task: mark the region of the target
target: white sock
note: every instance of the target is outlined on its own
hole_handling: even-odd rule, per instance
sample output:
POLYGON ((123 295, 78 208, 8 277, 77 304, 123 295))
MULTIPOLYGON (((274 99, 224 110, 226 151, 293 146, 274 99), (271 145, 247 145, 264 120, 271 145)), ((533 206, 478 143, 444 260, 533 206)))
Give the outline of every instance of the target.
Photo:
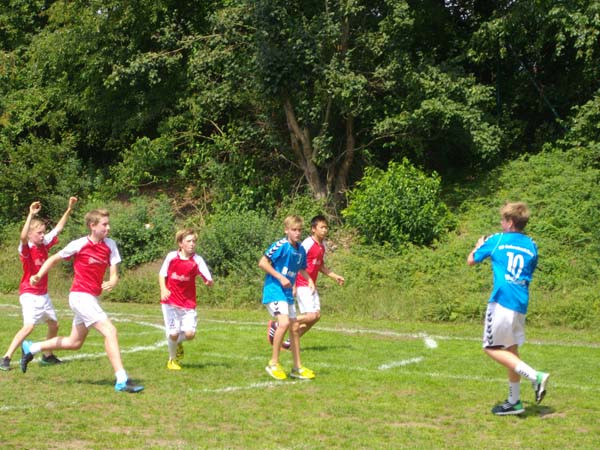
POLYGON ((537 371, 522 361, 520 362, 519 362, 514 370, 515 372, 531 381, 536 381, 537 371))
POLYGON ((123 368, 115 373, 116 379, 117 384, 124 383, 128 380, 128 377, 126 372, 123 368))
POLYGON ((178 340, 176 341, 172 340, 171 338, 167 338, 168 344, 169 359, 174 360, 176 359, 176 352, 177 350, 178 340))
POLYGON ((177 341, 177 343, 180 343, 186 340, 185 335, 185 333, 181 332, 180 331, 177 341))
POLYGON ((39 343, 34 343, 30 345, 30 349, 29 350, 32 355, 39 353, 41 350, 41 344, 39 343))
POLYGON ((509 382, 509 393, 508 402, 512 404, 514 404, 518 401, 520 400, 520 382, 509 382))

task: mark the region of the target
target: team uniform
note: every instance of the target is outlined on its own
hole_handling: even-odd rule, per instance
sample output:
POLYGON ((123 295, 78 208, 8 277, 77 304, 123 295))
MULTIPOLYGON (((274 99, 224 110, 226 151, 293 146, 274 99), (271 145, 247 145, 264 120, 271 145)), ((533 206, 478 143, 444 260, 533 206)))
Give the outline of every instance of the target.
POLYGON ((96 322, 107 319, 107 315, 102 309, 98 302, 98 297, 102 292, 103 279, 107 268, 122 262, 116 243, 111 238, 105 238, 96 244, 86 236, 72 241, 58 253, 62 259, 69 259, 73 258, 74 276, 69 296, 69 304, 74 313, 73 326, 83 323, 88 328, 96 322))
POLYGON ((181 257, 178 251, 172 251, 166 257, 159 272, 160 276, 166 279, 166 286, 170 293, 168 297, 161 300, 161 306, 165 323, 166 336, 188 331, 195 332, 197 327, 196 300, 196 289, 195 278, 200 275, 205 283, 212 281, 212 276, 203 258, 196 254, 187 259, 181 257))
POLYGON ((24 325, 29 324, 35 325, 46 322, 49 320, 57 321, 57 316, 50 298, 48 294, 48 276, 46 275, 35 285, 30 284, 30 277, 38 272, 40 268, 48 258, 49 250, 58 243, 58 232, 54 228, 49 233, 45 235, 42 245, 38 246, 28 242, 27 245, 19 244, 18 250, 23 269, 23 275, 19 287, 19 299, 22 309, 24 325))
POLYGON ((292 286, 294 285, 299 270, 306 269, 307 265, 306 251, 302 245, 294 246, 289 242, 287 238, 282 238, 274 243, 265 251, 264 256, 269 260, 276 271, 283 275, 289 280, 291 284, 289 288, 283 288, 279 280, 267 273, 263 289, 263 295, 262 302, 267 308, 272 316, 274 317, 280 314, 288 315, 292 319, 296 318, 292 286))
MULTIPOLYGON (((325 248, 324 244, 320 244, 311 236, 305 239, 302 243, 302 247, 305 249, 307 262, 306 270, 310 277, 316 285, 318 275, 324 263, 325 248)), ((308 281, 299 273, 296 280, 296 294, 299 309, 301 314, 316 312, 320 311, 320 298, 316 288, 313 291, 308 285, 308 281)))
POLYGON ((538 252, 536 243, 527 235, 516 232, 507 232, 491 235, 473 254, 474 261, 478 263, 489 257, 491 261, 493 273, 493 288, 487 308, 484 327, 483 347, 502 347, 506 348, 516 345, 522 345, 525 339, 524 328, 529 299, 529 285, 538 262, 538 252))

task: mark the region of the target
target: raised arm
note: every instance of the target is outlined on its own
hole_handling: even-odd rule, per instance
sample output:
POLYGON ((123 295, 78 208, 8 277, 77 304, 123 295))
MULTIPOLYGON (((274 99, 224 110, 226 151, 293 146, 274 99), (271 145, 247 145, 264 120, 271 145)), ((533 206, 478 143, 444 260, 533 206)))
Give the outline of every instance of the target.
POLYGON ((75 204, 78 200, 77 197, 72 196, 71 198, 70 196, 68 207, 59 221, 56 225, 54 229, 55 229, 57 233, 60 233, 63 229, 72 211, 75 204))
POLYGON ((31 221, 34 217, 34 216, 38 214, 41 209, 41 203, 38 201, 36 201, 31 204, 29 208, 29 212, 21 232, 20 236, 20 240, 23 245, 26 245, 28 242, 28 234, 31 221))

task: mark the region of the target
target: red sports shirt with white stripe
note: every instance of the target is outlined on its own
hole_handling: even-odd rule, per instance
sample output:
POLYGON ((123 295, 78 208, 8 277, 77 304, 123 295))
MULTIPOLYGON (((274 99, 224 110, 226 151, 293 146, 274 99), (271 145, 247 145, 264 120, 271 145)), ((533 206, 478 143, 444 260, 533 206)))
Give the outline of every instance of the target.
MULTIPOLYGON (((311 278, 316 283, 318 274, 324 263, 325 247, 324 245, 320 244, 312 237, 307 237, 302 243, 307 255, 307 266, 306 270, 311 278)), ((296 286, 308 286, 308 281, 299 272, 296 281, 296 286)))
POLYGON ((195 277, 199 275, 203 278, 204 282, 212 281, 212 276, 205 262, 202 257, 196 254, 186 260, 180 256, 178 251, 172 251, 166 257, 159 272, 159 276, 166 278, 166 286, 170 293, 166 299, 162 299, 161 303, 168 304, 182 308, 189 309, 195 309, 197 303, 195 277))
POLYGON ((111 238, 105 238, 97 243, 95 243, 86 236, 70 242, 66 247, 59 251, 60 257, 64 259, 74 258, 73 262, 74 274, 73 282, 70 291, 73 292, 80 292, 98 296, 102 293, 102 285, 106 269, 110 266, 115 265, 121 262, 121 258, 116 244, 111 238))
POLYGON ((30 242, 26 245, 19 244, 19 255, 23 268, 23 275, 19 287, 19 294, 29 293, 37 295, 45 295, 48 290, 48 275, 43 276, 36 285, 32 286, 29 281, 31 276, 36 274, 48 257, 48 252, 58 241, 56 229, 54 229, 44 236, 43 245, 37 246, 30 242))

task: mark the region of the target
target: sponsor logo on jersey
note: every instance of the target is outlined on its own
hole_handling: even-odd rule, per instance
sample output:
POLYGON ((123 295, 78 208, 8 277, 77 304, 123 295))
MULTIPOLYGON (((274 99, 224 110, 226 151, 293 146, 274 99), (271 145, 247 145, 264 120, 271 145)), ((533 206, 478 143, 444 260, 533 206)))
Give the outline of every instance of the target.
POLYGON ((189 281, 190 279, 190 277, 185 275, 180 275, 176 273, 172 273, 174 274, 171 274, 171 279, 173 279, 179 281, 189 281))
POLYGON ((88 260, 88 264, 105 264, 104 261, 101 260, 93 257, 94 256, 90 256, 88 260))

